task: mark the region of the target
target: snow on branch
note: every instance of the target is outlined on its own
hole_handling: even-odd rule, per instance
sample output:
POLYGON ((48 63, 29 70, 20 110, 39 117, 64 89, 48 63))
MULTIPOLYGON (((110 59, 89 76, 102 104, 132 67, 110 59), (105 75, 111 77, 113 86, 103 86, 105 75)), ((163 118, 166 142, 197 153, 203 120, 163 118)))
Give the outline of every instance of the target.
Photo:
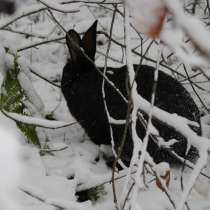
POLYGON ((185 12, 180 2, 178 1, 172 1, 164 0, 165 6, 167 10, 172 16, 175 24, 173 29, 163 29, 160 36, 162 40, 171 50, 175 52, 179 59, 193 66, 208 66, 209 62, 210 54, 210 43, 209 39, 210 33, 205 27, 203 23, 195 17, 185 12), (198 53, 196 54, 190 52, 191 48, 184 43, 183 38, 185 35, 190 38, 192 45, 197 49, 198 53))
POLYGON ((202 22, 200 21, 195 17, 186 13, 181 5, 179 1, 173 0, 164 0, 167 8, 173 16, 176 23, 189 37, 193 43, 206 59, 210 59, 210 43, 209 39, 210 33, 206 29, 202 22))
MULTIPOLYGON (((172 2, 165 0, 163 4, 162 1, 155 1, 147 2, 147 4, 145 0, 138 1, 134 1, 135 5, 131 5, 127 2, 129 6, 131 11, 135 12, 130 14, 132 14, 132 18, 136 18, 136 21, 138 21, 139 25, 135 25, 140 29, 140 25, 144 27, 144 24, 148 24, 149 26, 148 32, 157 27, 159 27, 158 30, 162 29, 162 24, 161 26, 151 20, 145 20, 145 17, 141 17, 146 12, 150 12, 155 11, 157 12, 150 18, 154 18, 155 14, 157 18, 163 17, 160 8, 167 7, 167 10, 172 11, 172 15, 175 13, 179 20, 177 24, 181 24, 184 27, 188 28, 190 34, 194 33, 193 37, 195 37, 197 42, 201 42, 201 46, 205 46, 205 49, 210 51, 210 47, 208 43, 209 39, 207 39, 208 33, 199 21, 192 21, 192 17, 188 15, 185 15, 178 1, 172 1, 172 2), (200 37, 196 37, 194 30, 193 31, 189 29, 194 22, 196 22, 197 27, 202 31, 204 35, 200 37), (190 21, 184 24, 185 18, 186 17, 190 19, 190 21), (144 8, 140 8, 143 4, 144 8), (139 10, 141 10, 142 14, 140 14, 139 10), (136 10, 139 12, 135 14, 136 10)), ((179 116, 174 114, 171 114, 160 109, 155 106, 153 112, 153 116, 157 119, 176 130, 188 139, 189 139, 194 146, 199 149, 199 146, 206 144, 206 149, 209 150, 210 146, 207 139, 197 136, 193 130, 187 124, 192 124, 179 116)), ((139 109, 145 113, 149 114, 150 110, 150 103, 140 96, 141 95, 136 94, 135 97, 136 102, 138 103, 139 109)), ((173 41, 175 37, 169 38, 173 41)), ((150 19, 148 16, 146 18, 150 19)), ((159 35, 157 31, 157 36, 159 35)))
MULTIPOLYGON (((146 2, 145 0, 136 1, 131 5, 128 0, 128 4, 133 12, 131 13, 134 19, 137 29, 140 29, 146 25, 146 34, 155 39, 158 35, 182 60, 192 65, 206 65, 209 63, 210 53, 209 33, 202 24, 201 22, 188 14, 186 14, 180 5, 179 1, 171 1, 165 0, 146 2), (162 29, 164 20, 167 13, 171 13, 174 18, 175 26, 173 30, 172 29, 168 30, 172 36, 166 35, 166 30, 162 29), (200 56, 191 54, 182 41, 183 35, 187 35, 190 39, 201 55, 200 56), (181 30, 182 34, 182 38, 180 40, 178 35, 181 30), (151 13, 151 17, 144 16, 145 13, 151 13), (160 20, 158 22, 154 19, 160 20), (144 6, 143 10, 141 6, 144 6)), ((190 176, 187 184, 181 196, 181 202, 176 205, 178 210, 182 209, 193 186, 197 178, 207 162, 208 152, 210 149, 210 143, 208 139, 198 136, 189 126, 189 122, 188 122, 179 116, 163 111, 157 107, 153 107, 153 117, 182 134, 187 140, 189 146, 193 145, 199 151, 199 157, 190 176)), ((145 113, 149 114, 151 110, 151 104, 140 95, 136 94, 134 81, 132 90, 133 112, 139 109, 145 113)), ((126 56, 128 63, 128 68, 130 80, 133 78, 133 71, 130 63, 131 57, 129 51, 126 56)), ((142 171, 142 159, 144 162, 144 157, 140 157, 137 174, 142 171)), ((131 206, 135 205, 136 199, 135 192, 136 187, 134 185, 134 191, 131 206)), ((138 147, 141 149, 141 156, 147 152, 143 148, 145 141, 144 141, 142 146, 138 147)), ((129 39, 126 39, 126 46, 129 50, 129 39)), ((132 112, 132 121, 136 122, 135 116, 132 112)), ((135 153, 135 139, 134 137, 134 155, 135 153)), ((124 16, 129 20, 129 14, 124 16)), ((129 27, 129 21, 127 21, 126 27, 129 27)), ((126 33, 126 37, 130 35, 128 31, 126 33)), ((133 128, 132 131, 135 135, 135 131, 133 128)), ((136 179, 135 179, 135 182, 141 182, 136 179)))
MULTIPOLYGON (((128 176, 127 174, 127 179, 125 183, 123 192, 120 200, 124 199, 126 201, 128 194, 126 194, 126 189, 128 185, 128 182, 130 178, 130 173, 132 166, 137 165, 137 169, 136 173, 134 177, 133 189, 132 190, 131 201, 129 202, 129 206, 131 209, 135 209, 137 204, 137 196, 139 191, 143 186, 143 181, 141 176, 143 172, 144 162, 145 164, 145 160, 155 172, 157 180, 160 180, 162 185, 164 191, 168 197, 171 203, 175 208, 175 205, 165 184, 161 180, 160 177, 159 172, 154 169, 156 165, 150 155, 147 151, 147 147, 149 139, 151 122, 153 109, 154 99, 154 93, 153 96, 152 105, 150 105, 150 109, 147 113, 149 117, 149 119, 144 140, 143 141, 139 137, 136 130, 137 116, 140 105, 138 102, 138 97, 140 97, 137 91, 137 85, 135 81, 135 73, 132 61, 130 39, 131 41, 130 32, 130 18, 129 9, 127 5, 125 5, 125 32, 126 54, 126 59, 129 78, 130 85, 131 89, 131 99, 133 105, 131 115, 131 123, 133 143, 134 146, 128 176), (139 152, 141 154, 139 157, 139 152)), ((131 189, 127 192, 129 193, 131 189)), ((139 205, 138 208, 141 209, 139 205)))
MULTIPOLYGON (((210 151, 210 144, 209 140, 203 137, 198 136, 180 117, 169 113, 162 110, 156 107, 153 107, 153 116, 157 119, 164 123, 173 128, 180 133, 187 139, 189 144, 192 145, 198 149, 199 154, 199 158, 190 177, 189 176, 189 181, 187 186, 184 190, 182 194, 183 194, 183 198, 179 204, 178 206, 178 210, 182 209, 187 198, 196 180, 207 161, 208 151, 210 151)), ((151 104, 139 95, 136 95, 136 99, 135 97, 136 102, 141 110, 146 113, 150 113, 151 104)))
POLYGON ((25 123, 25 124, 34 125, 38 127, 41 127, 51 129, 56 129, 73 125, 77 123, 78 122, 70 122, 70 123, 59 121, 52 120, 48 120, 44 119, 31 117, 29 116, 21 115, 16 113, 8 112, 4 110, 1 110, 2 113, 9 118, 18 122, 25 123))
POLYGON ((149 1, 143 0, 133 0, 133 2, 128 1, 128 4, 131 11, 131 15, 132 21, 138 31, 145 33, 152 38, 160 37, 161 41, 167 45, 179 58, 181 60, 193 66, 208 66, 209 62, 210 54, 210 44, 209 39, 210 33, 205 27, 203 23, 197 18, 191 15, 185 11, 180 1, 172 0, 153 0, 149 1), (187 46, 182 37, 186 37, 190 38, 191 45, 187 46), (172 16, 172 21, 170 21, 171 25, 166 22, 168 13, 172 16), (197 54, 192 53, 192 47, 195 47, 197 50, 197 54), (165 27, 165 25, 169 26, 171 27, 165 27), (149 16, 146 14, 150 14, 149 16))
MULTIPOLYGON (((145 162, 150 166, 156 178, 160 183, 161 188, 167 196, 173 207, 175 207, 175 203, 172 198, 167 188, 167 183, 164 183, 160 178, 159 171, 156 170, 157 166, 150 155, 147 151, 147 146, 152 126, 153 127, 151 122, 154 100, 154 95, 153 93, 152 105, 150 105, 150 109, 147 113, 149 116, 149 122, 146 130, 146 134, 143 143, 138 135, 136 129, 137 118, 140 105, 137 100, 139 95, 137 91, 137 85, 135 81, 135 72, 133 66, 131 52, 132 52, 131 48, 130 39, 131 41, 130 32, 130 28, 129 9, 125 4, 125 32, 126 54, 126 59, 129 78, 129 82, 131 87, 130 98, 132 102, 131 120, 131 124, 133 143, 134 147, 130 165, 123 191, 121 196, 120 203, 122 205, 122 209, 125 207, 127 199, 129 200, 128 204, 130 209, 135 209, 137 205, 137 198, 139 190, 144 186, 144 182, 142 177, 144 165, 145 162), (133 184, 129 188, 129 182, 131 178, 131 171, 134 166, 137 166, 136 172, 134 176, 133 184), (128 199, 130 193, 131 197, 128 199), (139 156, 140 152, 142 154, 139 156)), ((157 74, 155 78, 157 80, 157 74)), ((139 205, 137 207, 141 209, 139 205)), ((170 168, 168 164, 167 164, 169 169, 170 168)), ((162 170, 165 171, 165 169, 162 170)))
POLYGON ((200 156, 198 160, 194 169, 189 177, 189 179, 180 198, 179 202, 177 206, 177 210, 182 210, 184 206, 186 201, 187 201, 188 196, 197 178, 207 162, 208 154, 207 149, 204 144, 202 146, 199 151, 199 154, 200 156))

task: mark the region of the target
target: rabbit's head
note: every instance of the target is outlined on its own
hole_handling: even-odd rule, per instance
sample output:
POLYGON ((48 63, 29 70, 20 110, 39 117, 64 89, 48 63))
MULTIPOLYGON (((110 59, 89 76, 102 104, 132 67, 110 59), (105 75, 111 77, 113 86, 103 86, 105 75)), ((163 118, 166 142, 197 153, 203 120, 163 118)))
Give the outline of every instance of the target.
POLYGON ((95 58, 96 48, 96 33, 97 21, 95 21, 91 27, 87 30, 82 38, 80 38, 80 35, 74 30, 70 30, 66 35, 66 43, 68 47, 70 55, 70 60, 69 58, 63 70, 62 86, 63 85, 70 85, 75 80, 92 69, 92 65, 90 61, 90 59, 94 62, 95 58))

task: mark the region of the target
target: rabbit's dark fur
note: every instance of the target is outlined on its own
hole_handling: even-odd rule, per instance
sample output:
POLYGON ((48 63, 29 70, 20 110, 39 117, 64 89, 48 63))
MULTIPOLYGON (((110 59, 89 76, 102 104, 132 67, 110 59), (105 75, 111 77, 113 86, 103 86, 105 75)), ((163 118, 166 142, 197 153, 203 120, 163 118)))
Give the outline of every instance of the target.
MULTIPOLYGON (((107 116, 105 110, 102 94, 102 76, 96 71, 94 67, 75 45, 76 44, 81 47, 84 51, 94 62, 94 58, 96 50, 96 32, 97 20, 88 30, 82 38, 74 30, 70 30, 66 37, 67 45, 69 49, 71 58, 67 62, 63 70, 62 82, 61 83, 62 91, 67 102, 68 107, 71 113, 82 126, 92 141, 98 145, 103 144, 110 144, 110 133, 107 116)), ((156 94, 155 105, 158 107, 171 113, 175 113, 192 121, 200 123, 200 118, 199 111, 191 96, 181 84, 170 76, 160 71, 156 94)), ((106 103, 111 116, 115 119, 126 119, 127 104, 123 100, 109 84, 105 82, 106 103)), ((154 73, 154 68, 150 66, 142 65, 139 70, 136 79, 138 86, 137 90, 144 98, 150 101, 152 92, 154 73)), ((185 157, 186 145, 186 140, 178 133, 162 124, 158 120, 153 120, 153 125, 159 130, 159 134, 166 140, 175 138, 180 141, 174 144, 173 148, 176 153, 185 157)), ((108 72, 107 77, 119 88, 123 95, 127 96, 127 87, 126 83, 127 73, 126 66, 119 68, 108 68, 108 72)), ((154 141, 150 139, 148 147, 148 151, 154 158, 155 162, 165 161, 170 162, 174 162, 174 158, 172 158, 168 151, 159 148, 154 141)), ((131 157, 133 145, 129 129, 121 158, 127 165, 131 157)), ((124 125, 120 125, 112 124, 114 140, 117 148, 120 144, 124 129, 124 125)), ((142 139, 145 133, 144 127, 138 122, 137 132, 142 139)), ((192 128, 200 135, 200 128, 192 128)), ((134 65, 134 69, 138 69, 138 65, 134 65)), ((99 68, 101 72, 104 68, 99 68)))

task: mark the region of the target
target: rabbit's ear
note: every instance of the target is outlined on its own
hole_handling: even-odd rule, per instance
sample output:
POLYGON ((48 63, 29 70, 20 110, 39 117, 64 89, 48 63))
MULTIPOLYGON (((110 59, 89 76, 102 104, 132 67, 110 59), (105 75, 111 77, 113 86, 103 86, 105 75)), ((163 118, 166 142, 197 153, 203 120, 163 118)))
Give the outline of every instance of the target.
POLYGON ((87 30, 82 39, 82 46, 85 52, 93 61, 95 60, 96 46, 96 32, 97 24, 97 20, 96 20, 91 27, 87 30))
POLYGON ((79 35, 76 31, 72 30, 70 30, 66 35, 66 43, 68 47, 70 54, 71 58, 73 61, 77 61, 81 56, 81 53, 78 48, 80 48, 81 44, 81 39, 79 35))

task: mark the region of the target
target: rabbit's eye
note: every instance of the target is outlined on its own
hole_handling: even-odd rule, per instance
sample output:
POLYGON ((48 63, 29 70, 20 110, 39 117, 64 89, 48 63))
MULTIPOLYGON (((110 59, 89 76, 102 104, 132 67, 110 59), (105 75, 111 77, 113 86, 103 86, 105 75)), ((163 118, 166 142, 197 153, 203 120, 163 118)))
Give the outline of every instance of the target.
POLYGON ((104 44, 102 40, 98 40, 97 43, 100 47, 101 46, 104 44))
POLYGON ((100 46, 105 45, 107 41, 106 37, 103 35, 97 35, 97 45, 100 46))

